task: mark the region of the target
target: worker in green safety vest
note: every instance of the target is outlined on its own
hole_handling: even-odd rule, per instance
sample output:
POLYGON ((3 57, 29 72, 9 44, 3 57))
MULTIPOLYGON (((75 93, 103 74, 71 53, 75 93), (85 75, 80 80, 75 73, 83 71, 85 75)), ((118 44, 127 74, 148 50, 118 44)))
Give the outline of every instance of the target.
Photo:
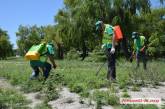
POLYGON ((117 80, 116 79, 116 67, 115 62, 116 64, 115 60, 116 62, 115 55, 115 38, 114 29, 112 25, 108 24, 104 24, 103 21, 97 21, 96 24, 95 23, 97 33, 99 34, 102 40, 102 47, 105 51, 107 58, 108 64, 107 79, 113 81, 117 80))
POLYGON ((133 54, 137 54, 136 55, 137 68, 138 68, 140 64, 140 60, 144 61, 143 62, 143 66, 145 70, 146 69, 146 65, 147 61, 146 56, 146 39, 143 35, 139 35, 139 33, 137 32, 132 32, 132 37, 134 41, 133 49, 134 48, 133 54))
POLYGON ((54 60, 53 56, 55 52, 54 50, 54 46, 52 42, 50 42, 46 44, 46 42, 43 49, 41 52, 42 52, 40 56, 40 59, 38 60, 30 60, 30 66, 32 67, 33 71, 32 75, 31 75, 30 79, 33 79, 38 77, 40 71, 39 68, 41 68, 43 73, 44 78, 47 79, 49 75, 49 73, 53 65, 54 70, 56 68, 56 64, 54 60), (49 59, 52 64, 52 65, 48 62, 47 61, 48 57, 49 59))

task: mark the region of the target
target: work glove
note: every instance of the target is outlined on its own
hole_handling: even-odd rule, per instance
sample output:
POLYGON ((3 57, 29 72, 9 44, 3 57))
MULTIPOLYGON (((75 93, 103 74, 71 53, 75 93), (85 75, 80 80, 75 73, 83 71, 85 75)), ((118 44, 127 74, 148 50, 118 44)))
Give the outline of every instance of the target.
POLYGON ((114 54, 115 52, 115 48, 113 47, 112 46, 110 53, 114 54))
POLYGON ((104 44, 100 47, 103 49, 105 49, 106 45, 107 44, 104 44))

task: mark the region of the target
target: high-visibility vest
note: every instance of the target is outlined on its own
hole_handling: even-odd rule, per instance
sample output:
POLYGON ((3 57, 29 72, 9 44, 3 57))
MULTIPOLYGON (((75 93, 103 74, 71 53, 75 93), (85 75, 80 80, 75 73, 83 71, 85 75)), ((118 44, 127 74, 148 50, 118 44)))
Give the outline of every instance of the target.
POLYGON ((139 39, 134 39, 134 48, 137 52, 138 51, 144 46, 145 41, 145 37, 143 36, 139 36, 139 39))
POLYGON ((112 26, 108 24, 104 24, 105 28, 103 37, 102 42, 104 44, 112 44, 112 37, 114 33, 113 30, 113 26, 112 26))

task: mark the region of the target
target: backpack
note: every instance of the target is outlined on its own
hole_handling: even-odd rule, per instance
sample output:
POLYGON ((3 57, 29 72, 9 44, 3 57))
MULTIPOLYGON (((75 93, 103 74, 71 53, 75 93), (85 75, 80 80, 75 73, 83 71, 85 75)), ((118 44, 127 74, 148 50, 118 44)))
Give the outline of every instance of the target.
POLYGON ((42 43, 38 45, 33 45, 28 51, 25 55, 25 59, 28 60, 40 60, 40 56, 44 54, 42 53, 46 51, 46 43, 42 43))
POLYGON ((123 39, 123 35, 121 29, 119 25, 117 25, 114 27, 115 39, 117 41, 118 43, 118 41, 123 39))

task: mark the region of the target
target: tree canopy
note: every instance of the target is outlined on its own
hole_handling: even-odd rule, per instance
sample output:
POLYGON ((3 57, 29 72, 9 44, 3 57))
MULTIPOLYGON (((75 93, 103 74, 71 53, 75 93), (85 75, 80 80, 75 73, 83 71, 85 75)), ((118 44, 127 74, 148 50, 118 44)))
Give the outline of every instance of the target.
MULTIPOLYGON (((54 25, 50 25, 42 27, 37 27, 36 25, 32 26, 22 26, 21 24, 16 34, 17 36, 17 44, 22 55, 34 44, 40 43, 43 35, 46 41, 54 40, 58 48, 64 45, 65 51, 69 51, 72 47, 79 51, 82 51, 85 57, 87 51, 93 51, 96 47, 101 46, 101 37, 97 36, 95 29, 95 22, 102 19, 106 23, 112 24, 113 26, 120 25, 124 36, 124 39, 119 44, 124 50, 123 54, 128 54, 128 45, 131 49, 131 45, 133 41, 131 38, 131 33, 134 31, 141 33, 147 38, 148 42, 148 51, 149 55, 154 56, 158 55, 163 55, 165 51, 164 44, 164 40, 165 32, 164 34, 165 26, 165 19, 162 17, 165 16, 165 8, 161 8, 153 9, 151 6, 151 0, 64 0, 64 7, 58 11, 58 13, 54 17, 56 24, 54 25), (161 49, 157 48, 161 45, 161 49)), ((162 6, 165 0, 159 0, 162 6)))
POLYGON ((9 38, 7 31, 3 30, 0 28, 0 59, 6 59, 7 56, 11 56, 13 54, 13 50, 12 49, 13 45, 10 43, 9 38))

